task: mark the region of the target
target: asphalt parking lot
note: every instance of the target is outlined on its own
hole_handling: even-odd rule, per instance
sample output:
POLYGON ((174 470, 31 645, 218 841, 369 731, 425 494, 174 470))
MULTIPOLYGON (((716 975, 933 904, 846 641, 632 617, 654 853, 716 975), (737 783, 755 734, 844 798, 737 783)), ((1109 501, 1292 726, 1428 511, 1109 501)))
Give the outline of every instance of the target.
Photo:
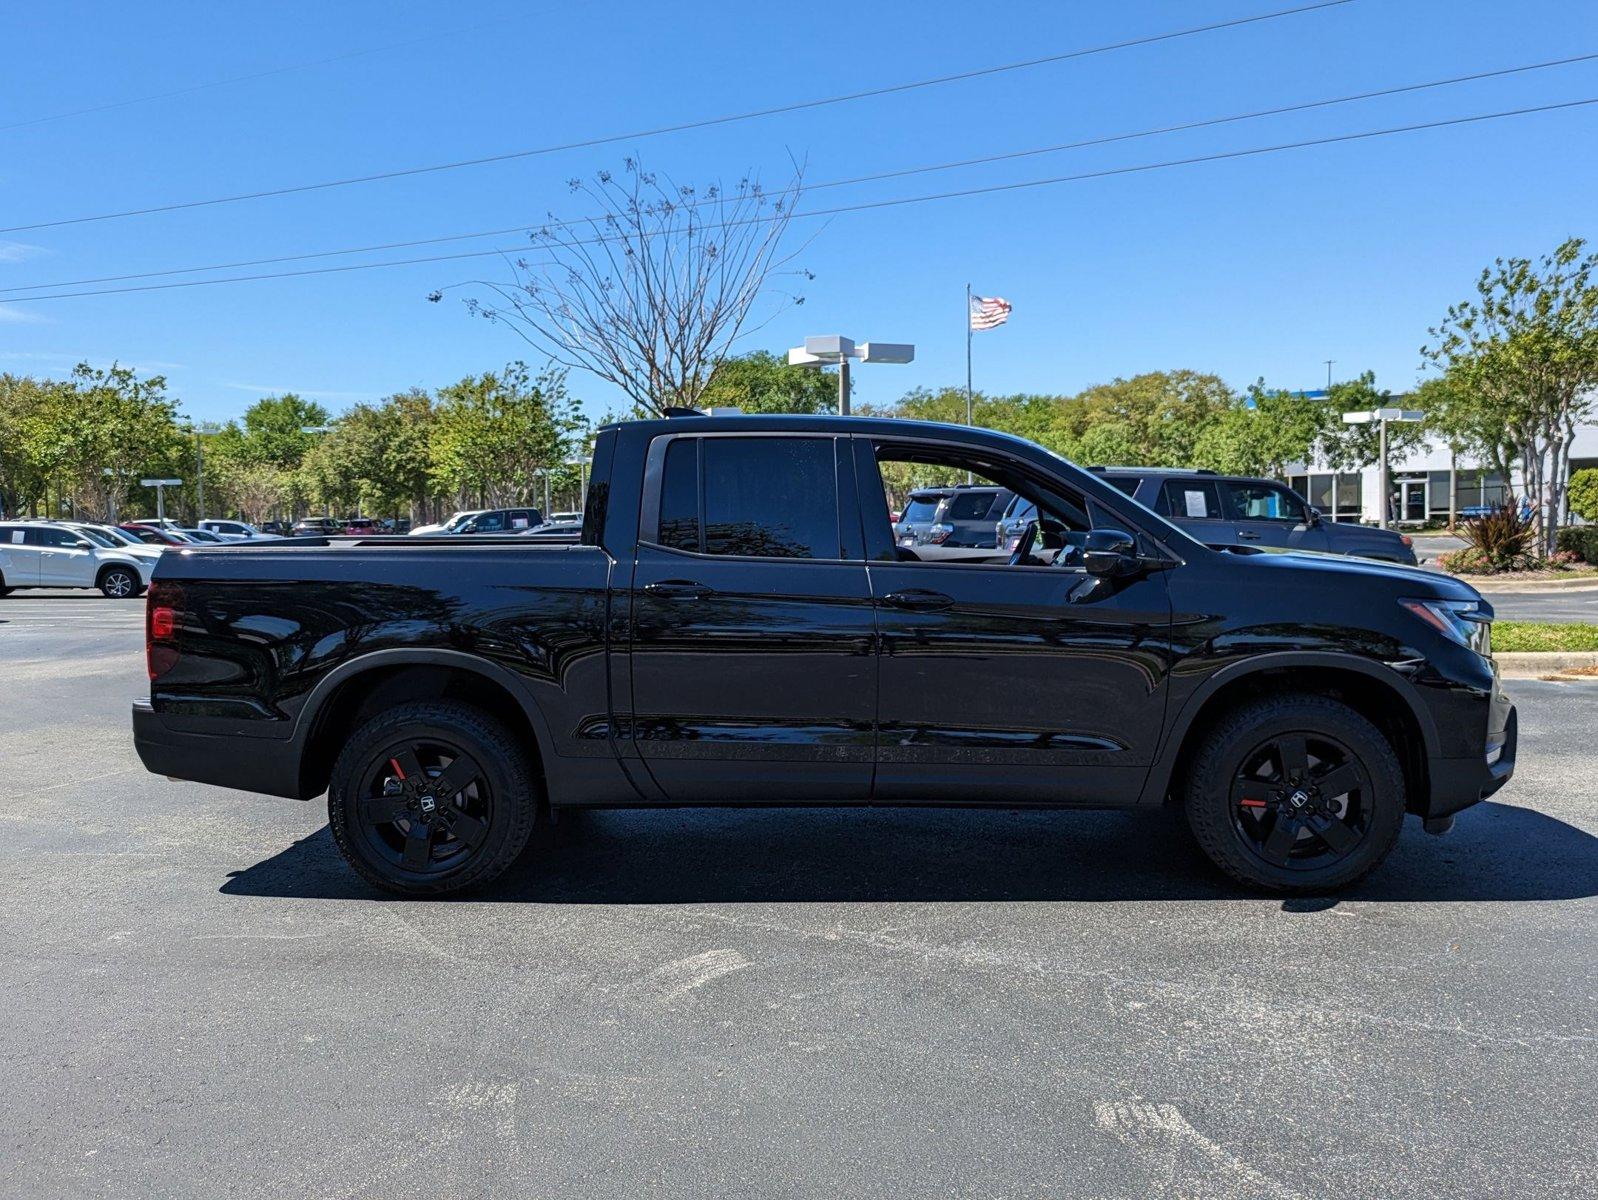
POLYGON ((1514 681, 1522 732, 1519 774, 1501 796, 1464 814, 1450 837, 1426 838, 1414 822, 1379 875, 1340 899, 1280 902, 1231 890, 1162 815, 904 810, 596 813, 563 823, 558 845, 486 896, 432 903, 380 899, 349 874, 330 842, 323 807, 168 782, 142 772, 129 743, 128 703, 144 684, 140 603, 21 594, 0 602, 0 771, 9 784, 0 966, 0 1196, 580 1196, 1565 1197, 1598 1193, 1592 1110, 1598 1095, 1598 685, 1514 681))

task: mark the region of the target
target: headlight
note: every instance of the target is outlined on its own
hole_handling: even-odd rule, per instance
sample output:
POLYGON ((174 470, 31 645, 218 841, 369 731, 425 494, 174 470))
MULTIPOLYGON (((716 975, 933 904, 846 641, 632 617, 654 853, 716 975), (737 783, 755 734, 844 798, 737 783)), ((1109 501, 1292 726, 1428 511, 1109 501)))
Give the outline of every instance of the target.
POLYGON ((1490 620, 1475 601, 1435 600, 1401 600, 1400 604, 1447 637, 1485 657, 1490 656, 1490 620))

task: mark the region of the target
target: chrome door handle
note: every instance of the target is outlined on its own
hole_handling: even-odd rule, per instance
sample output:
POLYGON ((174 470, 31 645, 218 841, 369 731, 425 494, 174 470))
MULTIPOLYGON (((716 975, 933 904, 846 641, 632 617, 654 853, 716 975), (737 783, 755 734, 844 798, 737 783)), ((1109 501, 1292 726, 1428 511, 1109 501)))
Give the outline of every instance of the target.
POLYGON ((1237 535, 1240 540, 1256 541, 1260 539, 1260 534, 1253 532, 1244 532, 1240 531, 1237 535))

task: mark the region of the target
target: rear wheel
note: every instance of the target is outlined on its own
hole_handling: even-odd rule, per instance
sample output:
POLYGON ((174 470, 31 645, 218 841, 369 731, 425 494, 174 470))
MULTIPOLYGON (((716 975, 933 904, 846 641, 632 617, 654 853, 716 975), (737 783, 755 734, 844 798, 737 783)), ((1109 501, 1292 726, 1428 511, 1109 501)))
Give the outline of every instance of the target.
POLYGON ((1190 766, 1185 798, 1187 820, 1202 848, 1228 874, 1249 885, 1283 893, 1326 891, 1351 884, 1378 866, 1397 841, 1406 807, 1402 770, 1390 743, 1370 721, 1339 701, 1307 694, 1263 698, 1228 713, 1204 738, 1190 766))
POLYGON ((501 874, 525 847, 533 829, 537 798, 528 756, 508 729, 487 715, 469 706, 442 701, 405 704, 369 721, 350 737, 333 768, 328 798, 330 826, 339 849, 362 878, 385 890, 412 896, 440 895, 488 882, 501 874))
POLYGON ((122 599, 135 597, 141 589, 137 575, 132 570, 122 567, 112 567, 101 574, 97 584, 104 595, 111 598, 122 599))

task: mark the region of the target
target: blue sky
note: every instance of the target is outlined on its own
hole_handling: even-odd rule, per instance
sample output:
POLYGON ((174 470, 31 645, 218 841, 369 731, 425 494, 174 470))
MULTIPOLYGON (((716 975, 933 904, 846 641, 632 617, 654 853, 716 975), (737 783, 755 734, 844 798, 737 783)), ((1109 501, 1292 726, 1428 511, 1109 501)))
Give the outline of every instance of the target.
MULTIPOLYGON (((886 85, 1290 7, 1294 0, 1013 4, 909 3, 479 3, 91 4, 66 0, 7 14, 0 129, 0 227, 505 152, 886 85), (173 97, 29 124, 36 118, 352 53, 357 56, 173 97)), ((1011 324, 977 337, 976 385, 989 391, 1066 391, 1142 370, 1187 367, 1297 388, 1368 367, 1395 390, 1414 380, 1426 330, 1496 254, 1540 254, 1568 235, 1596 236, 1598 106, 1459 128, 831 218, 806 225, 807 300, 744 347, 780 350, 815 332, 918 344, 916 364, 860 368, 857 398, 887 401, 911 386, 962 383, 964 284, 1014 303, 1011 324)), ((0 287, 424 238, 579 214, 563 182, 637 153, 650 166, 700 184, 753 171, 777 179, 796 155, 815 181, 1008 151, 1598 51, 1598 7, 1561 0, 1360 0, 1324 11, 892 96, 596 149, 311 194, 0 236, 0 287)), ((507 330, 470 319, 457 302, 425 303, 429 290, 504 270, 478 261, 0 306, 0 370, 61 375, 79 358, 163 372, 193 417, 225 420, 268 392, 296 389, 334 408, 535 356, 507 330)), ((1402 97, 818 194, 827 205, 1082 172, 1598 95, 1597 62, 1402 97)), ((617 400, 602 384, 574 375, 573 388, 596 416, 617 400)))

